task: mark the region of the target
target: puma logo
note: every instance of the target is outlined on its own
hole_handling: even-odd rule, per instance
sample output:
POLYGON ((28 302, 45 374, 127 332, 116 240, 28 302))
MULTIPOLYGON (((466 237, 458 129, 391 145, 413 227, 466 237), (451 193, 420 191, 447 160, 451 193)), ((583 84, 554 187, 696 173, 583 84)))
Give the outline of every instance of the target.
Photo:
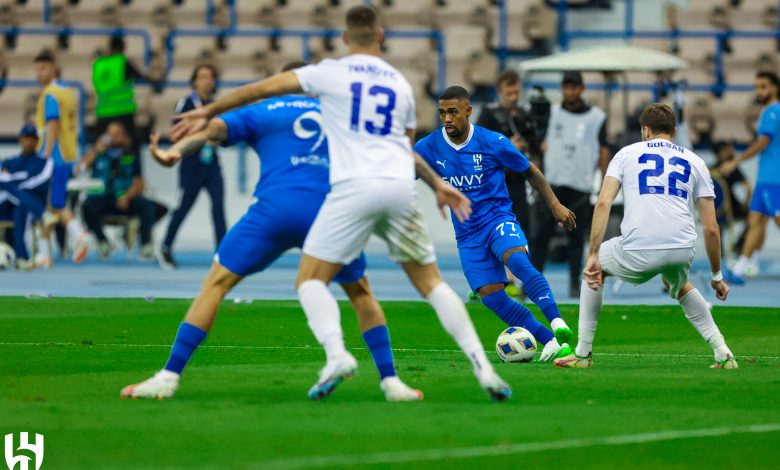
POLYGON ((541 297, 538 298, 539 301, 543 300, 547 299, 545 300, 550 300, 550 293, 548 292, 549 293, 545 296, 541 297))
POLYGON ((444 168, 446 168, 446 161, 442 161, 436 160, 436 164, 440 165, 444 168))

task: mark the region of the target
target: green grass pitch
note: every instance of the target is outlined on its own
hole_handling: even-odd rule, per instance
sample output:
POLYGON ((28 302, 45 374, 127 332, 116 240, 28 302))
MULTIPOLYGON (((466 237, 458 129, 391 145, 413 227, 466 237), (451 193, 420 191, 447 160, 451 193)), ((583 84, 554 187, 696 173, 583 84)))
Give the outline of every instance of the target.
MULTIPOLYGON (((715 318, 740 361, 740 370, 710 370, 711 351, 686 321, 679 307, 606 307, 601 316, 592 370, 559 370, 548 364, 500 364, 494 352, 489 355, 515 392, 510 402, 491 403, 479 388, 466 361, 442 329, 428 304, 412 302, 384 302, 401 377, 426 393, 421 403, 385 403, 378 387, 377 375, 360 338, 353 312, 342 303, 346 341, 360 362, 359 374, 322 402, 309 402, 305 395, 325 360, 296 301, 272 301, 243 304, 223 303, 214 331, 185 372, 177 397, 169 401, 121 400, 118 395, 121 387, 144 379, 163 366, 175 331, 188 305, 188 300, 95 299, 42 299, 0 298, 0 435, 23 431, 43 433, 46 447, 43 468, 444 468, 763 468, 778 467, 780 428, 780 309, 716 307, 715 318)), ((503 325, 484 306, 468 305, 486 349, 491 349, 503 325)), ((573 327, 577 323, 576 306, 563 306, 564 317, 573 327)))

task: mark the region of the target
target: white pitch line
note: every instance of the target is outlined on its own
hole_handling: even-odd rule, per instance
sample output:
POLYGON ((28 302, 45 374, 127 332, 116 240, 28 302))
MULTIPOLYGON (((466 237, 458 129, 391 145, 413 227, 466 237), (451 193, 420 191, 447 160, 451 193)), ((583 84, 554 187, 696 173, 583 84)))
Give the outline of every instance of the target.
MULTIPOLYGON (((141 344, 107 343, 84 344, 75 342, 0 342, 0 346, 31 346, 35 347, 46 346, 83 346, 129 348, 170 348, 172 344, 141 344)), ((258 350, 313 350, 318 348, 310 346, 267 346, 245 345, 202 345, 198 349, 235 349, 258 350)), ((594 353, 594 356, 637 357, 696 358, 711 358, 713 355, 701 354, 675 354, 653 353, 594 353)), ((449 349, 400 348, 393 348, 393 352, 419 352, 442 353, 461 353, 461 350, 449 349)), ((746 354, 740 354, 737 358, 746 358, 776 360, 780 360, 780 356, 761 356, 746 354)), ((365 347, 354 347, 349 349, 367 350, 365 347)), ((493 352, 487 349, 486 353, 493 352)))
POLYGON ((601 446, 612 446, 677 440, 682 439, 724 436, 736 434, 752 434, 776 432, 780 431, 780 423, 772 423, 744 426, 666 431, 588 438, 578 438, 553 441, 504 445, 430 449, 364 454, 302 457, 290 459, 266 461, 256 465, 255 468, 282 470, 292 470, 313 468, 389 464, 502 456, 554 450, 572 449, 601 446))

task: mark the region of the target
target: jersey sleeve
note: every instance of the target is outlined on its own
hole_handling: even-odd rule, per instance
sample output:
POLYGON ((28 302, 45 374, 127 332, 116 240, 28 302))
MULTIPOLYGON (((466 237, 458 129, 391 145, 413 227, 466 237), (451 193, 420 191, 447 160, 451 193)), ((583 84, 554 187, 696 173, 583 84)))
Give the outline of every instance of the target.
POLYGON ((60 119, 60 113, 59 104, 56 98, 50 94, 46 94, 44 101, 44 117, 45 121, 58 120, 60 119))
POLYGON ((327 92, 333 82, 338 80, 340 74, 337 73, 334 66, 335 62, 331 60, 324 60, 319 63, 298 68, 293 70, 299 81, 303 91, 314 96, 318 96, 327 92))
POLYGON ((694 186, 693 190, 694 194, 694 199, 709 197, 714 198, 715 196, 714 185, 710 171, 702 161, 701 163, 694 165, 694 186))
POLYGON ((497 150, 496 155, 501 165, 517 172, 526 172, 530 167, 530 163, 527 157, 516 148, 506 136, 490 131, 493 138, 495 138, 497 142, 497 150))
POLYGON ((757 130, 758 135, 762 135, 768 137, 770 140, 774 138, 777 133, 780 122, 777 109, 775 107, 769 108, 768 106, 761 115, 757 130))
POLYGON ((625 156, 624 151, 619 151, 611 161, 608 166, 605 176, 610 176, 618 180, 622 185, 623 181, 623 161, 625 156))
POLYGON ((432 152, 429 143, 429 139, 425 138, 417 142, 414 146, 414 151, 420 155, 425 162, 429 165, 436 171, 435 157, 432 152))
POLYGON ((250 108, 244 107, 223 114, 218 117, 226 123, 228 138, 220 145, 225 146, 230 146, 242 141, 254 141, 255 129, 263 129, 262 124, 258 125, 258 121, 262 114, 256 112, 252 113, 250 108))

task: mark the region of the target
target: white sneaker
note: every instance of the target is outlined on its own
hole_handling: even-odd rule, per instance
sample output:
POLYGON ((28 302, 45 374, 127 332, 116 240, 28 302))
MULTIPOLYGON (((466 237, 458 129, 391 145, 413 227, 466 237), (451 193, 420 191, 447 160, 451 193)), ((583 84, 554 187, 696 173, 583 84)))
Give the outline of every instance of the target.
POLYGON ((559 344, 557 340, 553 338, 554 339, 546 343, 542 351, 538 360, 540 362, 547 362, 560 357, 563 357, 572 353, 573 352, 570 347, 568 343, 559 344))
POLYGON ((37 254, 34 260, 34 264, 36 268, 50 269, 52 266, 52 261, 50 256, 40 255, 42 254, 37 254))
POLYGON ((357 363, 354 357, 348 352, 344 352, 341 356, 327 363, 325 367, 321 370, 318 382, 309 390, 308 395, 311 400, 318 400, 330 395, 342 381, 351 377, 357 372, 357 363))
POLYGON ((387 401, 391 402, 404 401, 418 401, 423 399, 423 393, 419 390, 414 389, 403 383, 396 375, 391 377, 387 377, 380 382, 380 388, 384 393, 387 401))
POLYGON ((75 244, 75 248, 73 253, 72 260, 74 263, 79 264, 83 262, 86 258, 88 254, 89 250, 89 242, 90 238, 88 233, 84 231, 78 239, 75 244))
POLYGON ((487 393, 489 397, 495 401, 503 401, 508 399, 511 397, 512 393, 510 386, 497 374, 492 370, 488 371, 488 372, 477 375, 481 388, 487 393))
POLYGON ((172 398, 177 390, 179 382, 179 374, 166 370, 162 370, 146 381, 123 388, 120 394, 121 398, 130 398, 165 399, 172 398))

